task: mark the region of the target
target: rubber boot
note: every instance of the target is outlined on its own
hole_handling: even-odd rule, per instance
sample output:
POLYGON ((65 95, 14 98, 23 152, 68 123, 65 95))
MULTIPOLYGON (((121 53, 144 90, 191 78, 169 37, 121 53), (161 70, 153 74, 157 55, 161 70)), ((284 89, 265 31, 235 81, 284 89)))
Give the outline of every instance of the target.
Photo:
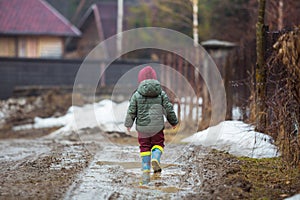
POLYGON ((144 155, 146 156, 142 156, 142 180, 140 184, 143 185, 145 185, 149 183, 150 181, 150 168, 151 168, 150 164, 151 156, 149 155, 144 155))
POLYGON ((158 148, 153 148, 152 151, 151 155, 152 155, 151 159, 151 163, 154 173, 157 173, 162 171, 162 169, 160 163, 160 158, 162 154, 162 151, 158 148))

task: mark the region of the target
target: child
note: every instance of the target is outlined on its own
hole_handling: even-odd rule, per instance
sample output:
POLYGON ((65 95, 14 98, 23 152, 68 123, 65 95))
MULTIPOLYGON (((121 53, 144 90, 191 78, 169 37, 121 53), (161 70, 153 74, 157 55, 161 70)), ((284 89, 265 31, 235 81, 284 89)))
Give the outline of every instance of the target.
POLYGON ((129 132, 135 119, 136 121, 136 129, 138 133, 138 140, 140 147, 140 153, 142 160, 142 168, 143 172, 142 179, 142 184, 146 184, 150 182, 150 160, 154 173, 161 172, 160 159, 164 146, 164 135, 163 131, 164 127, 164 114, 168 121, 174 128, 179 123, 172 105, 167 95, 162 89, 160 83, 157 79, 155 70, 152 67, 148 66, 139 71, 138 77, 139 87, 133 94, 130 100, 130 104, 128 108, 125 122, 125 126, 129 132))

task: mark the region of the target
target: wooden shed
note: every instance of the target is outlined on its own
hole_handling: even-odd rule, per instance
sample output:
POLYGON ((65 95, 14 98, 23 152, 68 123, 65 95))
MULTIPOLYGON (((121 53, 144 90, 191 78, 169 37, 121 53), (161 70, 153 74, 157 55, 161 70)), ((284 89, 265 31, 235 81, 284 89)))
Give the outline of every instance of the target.
POLYGON ((45 1, 43 0, 5 0, 0 2, 0 57, 16 57, 41 58, 39 57, 48 58, 60 58, 64 56, 65 50, 65 39, 68 37, 77 37, 81 35, 81 32, 56 10, 45 1))
MULTIPOLYGON (((83 58, 87 56, 99 43, 117 34, 118 29, 120 25, 118 22, 118 15, 119 9, 117 1, 113 1, 111 2, 100 2, 92 5, 84 15, 79 23, 78 27, 82 33, 82 37, 78 38, 72 38, 68 44, 68 48, 70 53, 67 55, 71 58, 83 58)), ((122 11, 123 15, 124 15, 121 19, 121 26, 122 31, 128 30, 128 17, 130 14, 130 6, 133 5, 124 4, 122 11)), ((105 54, 109 54, 109 51, 113 52, 117 49, 117 44, 115 44, 105 50, 105 54)), ((108 55, 97 55, 98 60, 101 58, 105 59, 108 55)))

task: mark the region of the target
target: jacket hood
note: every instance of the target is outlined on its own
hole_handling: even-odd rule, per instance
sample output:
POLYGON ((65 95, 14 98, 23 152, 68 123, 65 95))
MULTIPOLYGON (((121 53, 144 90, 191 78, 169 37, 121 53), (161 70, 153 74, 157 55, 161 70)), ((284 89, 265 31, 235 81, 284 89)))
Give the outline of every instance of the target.
POLYGON ((151 66, 147 66, 145 67, 139 71, 138 78, 138 83, 140 83, 145 80, 148 79, 153 79, 157 80, 157 76, 155 71, 151 66))
POLYGON ((154 79, 149 79, 142 81, 139 86, 137 90, 140 94, 146 97, 155 97, 161 94, 162 90, 161 86, 159 81, 154 79))

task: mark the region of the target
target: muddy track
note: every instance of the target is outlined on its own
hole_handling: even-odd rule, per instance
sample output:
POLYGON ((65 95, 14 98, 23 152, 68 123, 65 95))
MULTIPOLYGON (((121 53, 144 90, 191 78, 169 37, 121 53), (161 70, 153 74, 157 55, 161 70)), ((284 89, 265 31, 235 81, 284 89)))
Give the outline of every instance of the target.
MULTIPOLYGON (((0 199, 88 199, 195 199, 254 199, 257 190, 243 169, 249 161, 242 161, 231 155, 206 148, 201 146, 175 143, 167 144, 162 159, 163 172, 157 175, 151 174, 151 183, 146 186, 139 186, 141 172, 139 151, 135 138, 111 138, 106 134, 96 129, 85 129, 76 134, 72 132, 60 135, 40 137, 33 139, 12 139, 0 140, 0 165, 1 169, 0 176, 0 199)), ((266 187, 267 192, 264 196, 274 200, 281 195, 291 195, 299 190, 299 185, 295 178, 296 185, 285 189, 281 183, 273 186, 279 186, 284 188, 279 190, 266 187)), ((254 165, 256 170, 260 165, 254 165)))
POLYGON ((80 172, 87 166, 90 159, 90 155, 82 144, 69 144, 57 143, 49 141, 39 140, 5 140, 1 142, 1 156, 0 163, 1 167, 0 180, 0 199, 60 199, 71 183, 75 180, 76 174, 80 172))
MULTIPOLYGON (((162 159, 163 171, 160 175, 151 175, 151 183, 147 186, 139 186, 141 170, 140 169, 140 159, 137 145, 127 144, 118 144, 106 141, 104 133, 88 130, 84 130, 81 137, 75 136, 71 134, 57 138, 46 137, 33 139, 9 139, 0 141, 2 153, 0 159, 1 170, 0 177, 1 182, 0 193, 0 199, 143 199, 147 198, 154 199, 175 199, 196 193, 195 186, 200 186, 201 182, 200 176, 196 170, 190 170, 186 165, 189 161, 191 155, 185 152, 184 156, 177 153, 183 150, 189 151, 195 148, 184 145, 174 144, 168 145, 162 159)), ((196 153, 203 158, 207 154, 207 150, 202 150, 196 153)), ((199 166, 196 165, 190 165, 195 169, 199 166)))
MULTIPOLYGON (((139 184, 141 171, 140 168, 140 160, 137 146, 124 146, 115 146, 107 147, 96 154, 95 155, 93 160, 88 167, 78 178, 67 193, 64 199, 92 199, 96 198, 101 199, 143 199, 147 198, 158 199, 170 199, 193 193, 192 187, 196 184, 200 184, 200 179, 195 183, 195 179, 191 179, 183 180, 187 173, 184 169, 183 165, 175 160, 166 158, 172 158, 171 153, 167 153, 169 148, 166 149, 165 159, 162 160, 163 170, 161 174, 151 174, 151 181, 149 185, 145 186, 140 186, 139 184)), ((176 147, 169 147, 178 150, 184 147, 180 145, 176 145, 176 147)))

